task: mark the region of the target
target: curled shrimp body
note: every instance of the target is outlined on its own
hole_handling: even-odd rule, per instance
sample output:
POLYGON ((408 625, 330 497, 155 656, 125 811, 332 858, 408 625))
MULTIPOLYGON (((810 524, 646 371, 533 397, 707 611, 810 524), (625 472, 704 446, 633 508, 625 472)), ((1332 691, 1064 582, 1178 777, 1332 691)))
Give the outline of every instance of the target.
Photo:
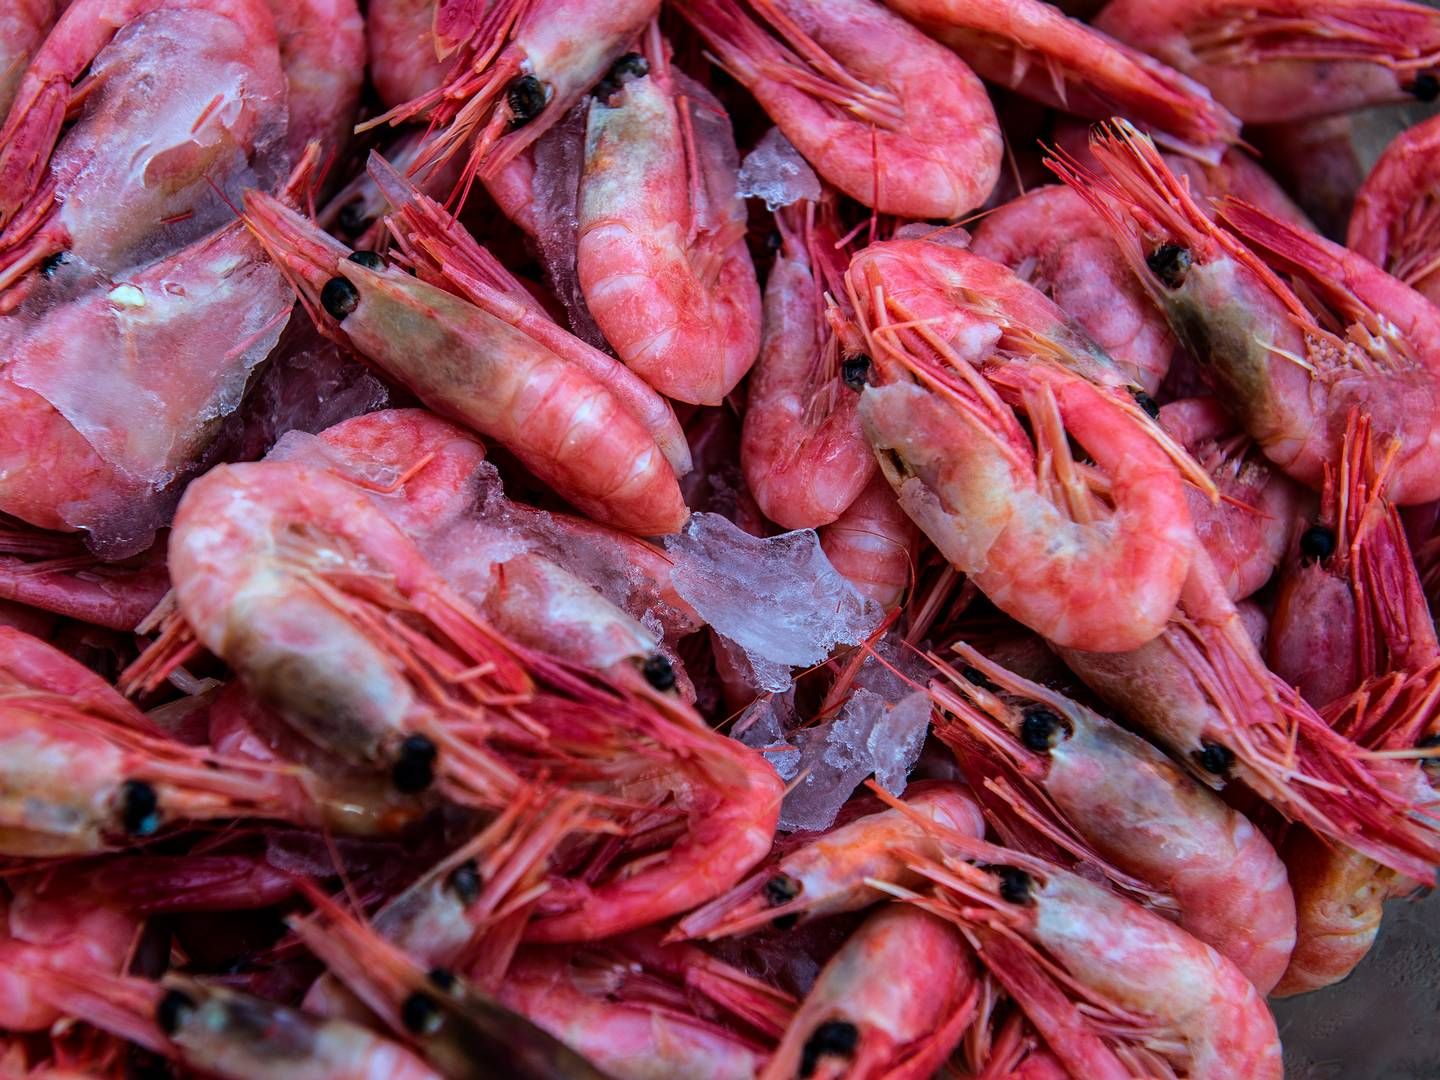
POLYGON ((946 921, 909 906, 889 904, 870 916, 825 964, 761 1076, 761 1080, 783 1080, 795 1076, 843 1076, 859 1080, 878 1077, 915 1078, 931 1076, 951 1052, 975 1014, 979 993, 975 961, 962 933, 946 921), (888 976, 895 971, 909 971, 913 976, 897 982, 888 976))
POLYGON ((449 65, 438 58, 434 34, 437 0, 370 0, 366 7, 365 28, 370 77, 382 104, 390 109, 434 91, 444 81, 449 65))
POLYGON ((348 142, 357 109, 366 66, 366 54, 363 21, 355 0, 269 0, 286 77, 288 114, 287 141, 293 158, 298 158, 312 140, 321 142, 328 154, 338 154, 348 142))
POLYGON ((1369 414, 1377 434, 1399 438, 1402 448, 1390 482, 1391 498, 1402 504, 1428 501, 1440 494, 1440 388, 1440 314, 1420 295, 1366 261, 1321 238, 1237 201, 1222 203, 1223 225, 1203 212, 1149 142, 1123 123, 1093 136, 1092 148, 1108 173, 1104 179, 1060 161, 1053 164, 1067 182, 1105 216, 1135 272, 1167 314, 1177 334, 1225 392, 1228 405, 1269 458, 1292 477, 1318 490, 1326 463, 1337 459, 1351 408, 1369 414), (1299 278, 1306 299, 1290 289, 1246 244, 1299 278))
POLYGON ((726 68, 757 99, 773 121, 827 182, 878 212, 913 218, 956 218, 982 204, 998 180, 1003 146, 995 113, 979 79, 959 58, 871 0, 752 0, 753 17, 734 0, 689 0, 678 7, 726 68))
POLYGON ((874 458, 859 426, 856 397, 847 391, 842 380, 838 342, 825 317, 825 293, 840 294, 844 266, 834 246, 838 239, 828 204, 803 203, 777 211, 774 221, 782 243, 766 283, 760 355, 749 381, 739 453, 748 488, 764 516, 788 529, 820 527, 835 521, 857 498, 875 472, 874 458))
POLYGON ((1402 131, 1385 149, 1356 194, 1346 239, 1348 247, 1415 289, 1433 303, 1440 301, 1440 251, 1435 247, 1436 217, 1440 209, 1440 185, 1436 184, 1432 165, 1440 146, 1440 117, 1432 117, 1402 131))
POLYGON ((28 66, 30 58, 43 41, 53 22, 56 14, 54 0, 16 0, 0 12, 0 126, 4 123, 20 79, 28 66))
POLYGON ((1162 314, 1141 285, 1135 282, 1103 219, 1072 192, 1060 185, 1034 190, 988 214, 976 229, 971 250, 977 255, 1005 265, 1051 298, 1146 392, 1154 395, 1164 378, 1178 345, 1162 314))
POLYGON ((1427 93, 1440 50, 1440 13, 1420 4, 1394 0, 1182 0, 1161 5, 1144 0, 1111 0, 1095 20, 1096 27, 1154 56, 1208 87, 1218 101, 1246 123, 1274 123, 1299 120, 1409 99, 1427 93))
POLYGON ((252 191, 246 195, 246 223, 292 280, 320 329, 345 341, 384 372, 409 387, 426 404, 505 444, 539 477, 596 520, 649 536, 676 531, 688 516, 673 469, 649 432, 606 385, 516 327, 392 267, 370 268, 350 259, 351 251, 270 197, 252 191))
POLYGON ((862 594, 888 610, 897 607, 914 577, 919 531, 900 506, 896 496, 884 477, 876 475, 838 519, 820 530, 820 545, 831 564, 862 594))
MULTIPOLYGON (((729 892, 680 920, 673 936, 712 939, 755 931, 777 919, 798 916, 802 921, 862 909, 882 899, 869 882, 875 880, 915 884, 899 852, 925 842, 925 834, 906 813, 880 807, 811 840, 752 875, 729 892)), ((944 823, 947 827, 974 836, 983 835, 984 825, 978 804, 962 785, 926 780, 908 786, 904 802, 915 813, 944 823)))
POLYGON ((957 750, 974 782, 987 785, 1018 810, 1028 805, 1042 813, 1047 801, 1104 862, 1137 877, 1176 904, 1179 925, 1237 965, 1263 995, 1269 993, 1284 973, 1296 940, 1295 902, 1283 863, 1266 837, 1244 816, 1194 780, 1149 743, 1060 694, 1008 672, 968 646, 955 647, 963 661, 982 674, 994 691, 942 670, 949 681, 932 683, 932 696, 947 718, 936 734, 957 750), (1004 761, 1019 780, 999 782, 1007 773, 995 764, 1004 761))
POLYGON ((1198 83, 1141 52, 1057 11, 1051 4, 1033 0, 885 0, 890 7, 956 51, 980 76, 1054 108, 1098 120, 1121 114, 1178 149, 1216 159, 1229 143, 1238 142, 1240 123, 1198 83))
POLYGON ((625 80, 608 98, 597 98, 589 109, 577 208, 578 227, 577 272, 587 307, 622 360, 658 391, 678 401, 718 405, 754 364, 760 341, 761 299, 754 269, 745 240, 746 206, 736 193, 737 154, 728 116, 714 96, 670 66, 669 47, 653 23, 645 38, 646 74, 625 80))

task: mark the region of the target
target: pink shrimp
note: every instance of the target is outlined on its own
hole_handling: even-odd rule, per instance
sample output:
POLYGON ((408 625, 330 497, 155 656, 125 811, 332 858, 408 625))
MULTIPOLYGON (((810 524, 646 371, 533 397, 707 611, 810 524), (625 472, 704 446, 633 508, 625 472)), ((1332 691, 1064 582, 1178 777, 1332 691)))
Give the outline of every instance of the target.
POLYGON ((524 332, 486 312, 373 259, 353 260, 350 250, 269 196, 254 191, 246 195, 246 223, 293 283, 320 329, 346 342, 433 407, 504 443, 538 476, 592 517, 648 536, 677 531, 687 515, 673 469, 651 435, 612 391, 587 371, 556 354, 524 332))
POLYGON ((55 0, 16 0, 0 12, 0 125, 4 124, 20 79, 28 66, 31 57, 43 42, 56 16, 55 0))
POLYGON ((973 954, 962 933, 943 920, 911 907, 890 904, 869 917, 822 969, 759 1080, 783 1080, 795 1076, 849 1077, 853 1080, 921 1078, 932 1076, 956 1045, 976 1011, 979 995, 973 954), (896 980, 892 975, 903 970, 907 977, 896 980))
POLYGON ((825 294, 842 295, 843 260, 839 251, 833 203, 803 203, 778 211, 774 219, 782 244, 766 283, 761 351, 749 384, 739 454, 748 488, 766 517, 788 529, 819 527, 835 521, 858 497, 875 472, 874 458, 860 428, 855 395, 846 392, 842 378, 839 341, 826 320, 825 294))
POLYGON ((956 51, 982 77, 1049 106, 1097 120, 1121 114, 1178 149, 1214 160, 1239 137, 1240 123, 1197 82, 1140 51, 1059 12, 1040 0, 885 0, 890 7, 956 51))
POLYGON ((760 341, 761 294, 745 241, 745 206, 735 191, 738 157, 727 113, 705 89, 671 67, 670 48, 653 22, 645 37, 644 72, 627 79, 607 98, 599 96, 590 106, 577 208, 578 240, 576 267, 585 302, 602 332, 624 362, 660 392, 683 402, 718 405, 754 364, 760 341))
POLYGON ((705 40, 727 70, 752 93, 790 141, 831 185, 879 212, 914 218, 955 218, 982 204, 999 177, 1002 147, 998 122, 981 82, 959 58, 871 0, 750 0, 749 8, 773 30, 773 36, 735 0, 687 0, 677 8, 705 40))
MULTIPOLYGON (((870 882, 877 880, 916 885, 899 853, 924 843, 925 835, 905 813, 873 806, 871 811, 799 846, 740 883, 737 887, 680 920, 672 937, 696 937, 711 940, 752 931, 775 921, 809 920, 866 907, 882 899, 870 882)), ((978 804, 963 786, 937 781, 920 781, 907 787, 905 806, 956 830, 979 837, 985 828, 978 804)))
POLYGON ((1212 502, 1193 489, 1186 493, 1197 537, 1223 579, 1225 590, 1232 600, 1245 599, 1266 583, 1282 560, 1290 542, 1296 518, 1302 514, 1311 496, 1257 453, 1253 441, 1237 431, 1235 425, 1213 396, 1172 402, 1160 408, 1160 423, 1206 468, 1221 494, 1221 502, 1212 502))
POLYGON ((60 19, 27 70, 0 138, 0 307, 13 307, 17 281, 63 251, 106 273, 115 273, 156 250, 169 251, 214 229, 229 213, 212 185, 235 194, 258 173, 273 180, 283 169, 287 93, 273 20, 263 0, 77 0, 60 19), (153 70, 159 56, 168 80, 153 88, 135 73, 153 70), (61 135, 67 110, 83 99, 85 108, 77 123, 61 135), (89 69, 82 94, 71 83, 89 69))
POLYGON ((896 608, 914 581, 919 531, 900 506, 895 494, 882 476, 875 476, 838 519, 820 530, 820 544, 830 562, 859 592, 888 610, 896 608))
POLYGON ((976 230, 972 252, 1009 268, 1048 296, 1100 346, 1133 381, 1153 396, 1164 378, 1179 344, 1145 290, 1135 282, 1103 219, 1072 192, 1060 185, 1034 190, 987 215, 976 230))
POLYGON ((1295 904, 1284 865, 1267 839, 1241 814, 1187 775, 1147 742, 1058 693, 1010 673, 968 646, 958 645, 956 651, 981 679, 943 668, 930 693, 947 718, 935 733, 958 753, 972 781, 1065 844, 1064 832, 1080 838, 1092 861, 1134 875, 1164 896, 1159 907, 1175 904, 1180 926, 1236 964, 1263 995, 1271 991, 1285 970, 1296 940, 1295 904))
POLYGON ((286 136, 292 157, 298 159, 311 141, 319 141, 328 153, 337 156, 349 140, 364 80, 366 57, 363 19, 354 0, 269 0, 287 85, 288 122, 286 136))
POLYGON ((0 563, 0 600, 16 602, 92 624, 118 630, 132 630, 155 608, 169 587, 162 544, 132 559, 107 564, 86 550, 77 538, 23 529, 7 530, 0 527, 0 563))
POLYGON ((1440 146, 1440 117, 1433 117, 1412 126, 1397 136, 1386 148, 1356 194, 1347 234, 1347 246, 1421 293, 1433 303, 1440 302, 1440 257, 1434 239, 1440 205, 1440 191, 1430 167, 1440 146))
POLYGON ((1108 174, 1104 180, 1073 163, 1053 162, 1056 171, 1106 217, 1132 268, 1169 316, 1172 327, 1227 395, 1227 403, 1269 459, 1294 478, 1318 490, 1326 462, 1336 460, 1351 408, 1368 413, 1378 434, 1399 438, 1403 448, 1391 478, 1391 498, 1402 504, 1428 501, 1440 494, 1440 387, 1440 314, 1419 295, 1364 260, 1319 237, 1232 199, 1222 204, 1224 226, 1202 211, 1149 142, 1124 123, 1096 134, 1091 145, 1108 174), (1305 299, 1293 292, 1245 243, 1299 277, 1305 299))
POLYGON ((382 104, 389 109, 432 92, 445 80, 448 66, 437 54, 434 27, 439 0, 370 0, 366 9, 365 26, 370 76, 382 104))

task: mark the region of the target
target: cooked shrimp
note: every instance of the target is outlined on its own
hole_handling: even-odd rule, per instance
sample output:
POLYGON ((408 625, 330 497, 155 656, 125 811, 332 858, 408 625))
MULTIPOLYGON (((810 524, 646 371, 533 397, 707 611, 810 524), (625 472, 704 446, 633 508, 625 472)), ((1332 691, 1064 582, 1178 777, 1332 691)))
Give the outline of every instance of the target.
POLYGON ((320 141, 328 155, 338 155, 348 142, 358 105, 366 67, 365 26, 355 0, 269 0, 287 85, 288 122, 286 136, 292 156, 298 159, 311 141, 320 141))
POLYGON ((12 601, 95 625, 120 630, 132 630, 156 607, 169 587, 162 544, 132 559, 106 563, 87 551, 77 538, 21 529, 7 530, 0 524, 0 552, 15 553, 0 555, 0 600, 12 601))
POLYGON ((1304 119, 1410 99, 1432 100, 1435 95, 1437 58, 1440 53, 1440 13, 1420 4, 1396 0, 1177 0, 1159 5, 1147 0, 1111 0, 1094 21, 1097 28, 1155 56, 1208 87, 1218 101, 1246 123, 1271 123, 1304 119))
POLYGON ((254 183, 257 173, 273 182, 284 167, 287 90, 272 16, 264 0, 76 0, 61 17, 25 73, 0 138, 0 309, 14 306, 13 285, 57 254, 66 253, 105 273, 114 273, 159 250, 172 250, 210 232, 230 216, 219 191, 238 197, 240 186, 254 183), (83 100, 81 118, 61 134, 67 112, 83 100), (71 85, 89 70, 80 87, 71 85))
POLYGON ((875 476, 838 519, 820 530, 820 545, 830 562, 860 593, 888 610, 896 608, 914 581, 919 531, 900 506, 895 494, 882 476, 875 476))
MULTIPOLYGON (((869 882, 876 880, 916 884, 898 853, 924 843, 924 835, 904 813, 877 807, 873 811, 837 827, 791 851, 717 899, 680 920, 672 937, 715 939, 749 932, 781 919, 785 923, 862 909, 882 899, 869 882)), ((983 835, 984 826, 978 805, 962 786, 938 781, 920 781, 907 786, 905 805, 954 829, 975 836, 983 835)))
POLYGON ((28 66, 30 58, 42 43, 56 16, 54 0, 14 0, 0 14, 0 125, 4 124, 19 81, 28 66))
POLYGON ((1166 376, 1178 344, 1161 313, 1142 286, 1135 282, 1103 219, 1080 198, 1061 185, 1036 189, 986 215, 976 230, 972 247, 974 254, 998 262, 1047 295, 1096 342, 1135 383, 1153 396, 1166 376))
POLYGON ((1433 303, 1440 302, 1440 253, 1435 238, 1440 222, 1440 192, 1431 165, 1440 149, 1440 117, 1432 117, 1404 130, 1386 148, 1357 192, 1346 236, 1348 247, 1421 293, 1433 303))
POLYGON ((736 193, 738 157, 728 115, 713 95, 670 65, 670 47, 654 22, 644 37, 646 71, 623 81, 608 97, 597 97, 589 111, 577 207, 578 239, 576 268, 585 302, 598 326, 625 364, 667 397, 696 404, 719 404, 753 365, 760 343, 761 299, 755 272, 745 240, 746 206, 736 193))
POLYGON ((1422 297, 1366 261, 1321 238, 1233 200, 1222 203, 1223 226, 1201 210, 1147 140, 1123 123, 1095 135, 1092 146, 1108 174, 1104 180, 1071 163, 1054 162, 1055 171, 1105 216, 1135 273, 1165 310, 1177 334, 1225 392, 1227 403, 1267 456, 1289 475, 1318 490, 1326 463, 1336 460, 1352 407, 1368 414, 1378 435, 1398 437, 1403 447, 1390 482, 1391 499, 1403 504, 1428 501, 1440 494, 1440 387, 1440 314, 1422 297), (1304 283, 1302 300, 1244 244, 1253 246, 1304 283))
POLYGON ((856 397, 845 390, 842 377, 839 343, 826 318, 826 295, 843 296, 844 261, 831 202, 802 202, 774 214, 782 244, 766 283, 761 351, 749 383, 739 454, 748 488, 766 517, 788 529, 819 527, 833 522, 855 501, 875 472, 874 458, 859 426, 856 397))
POLYGON ((1230 598, 1237 601, 1250 596, 1270 579, 1289 547, 1296 519, 1303 514, 1312 497, 1259 454, 1253 441, 1241 433, 1216 398, 1204 397, 1171 402, 1161 408, 1158 422, 1204 466, 1221 494, 1221 502, 1211 502, 1195 489, 1187 489, 1187 498, 1197 537, 1212 560, 1230 598))
POLYGON ((445 80, 449 66, 437 54, 434 30, 438 0, 369 0, 366 8, 365 27, 370 77, 382 104, 389 109, 434 91, 445 80))
POLYGON ((539 477, 596 520, 648 536, 677 531, 687 515, 673 469, 651 435, 607 386, 516 327, 394 268, 352 260, 350 250, 268 196, 253 191, 246 196, 246 223, 293 282, 318 326, 351 346, 434 408, 503 443, 539 477))
POLYGON ((982 83, 959 58, 871 0, 749 0, 755 19, 734 0, 687 0, 677 8, 709 45, 725 69, 753 94, 781 130, 827 182, 878 212, 913 218, 956 218, 982 204, 999 178, 1002 150, 999 125, 982 83))
POLYGON ((1061 13, 1041 0, 885 0, 887 5, 953 49, 984 78, 1057 109, 1101 121, 1120 114, 1153 133, 1158 140, 1197 156, 1214 159, 1239 138, 1240 122, 1212 98, 1209 91, 1190 78, 1119 41, 1061 13))
POLYGON ((1176 905, 1179 925, 1237 965, 1263 995, 1270 991, 1284 972, 1296 939, 1295 903, 1283 864, 1268 840, 1239 812, 1191 778, 1149 743, 1060 694, 1012 674, 968 646, 957 645, 957 654, 981 680, 943 668, 930 693, 948 720, 935 728, 937 736, 955 749, 973 782, 988 787, 1031 821, 1045 821, 1047 813, 1058 811, 1063 827, 1082 837, 1099 863, 1136 876, 1176 905))
POLYGON ((932 1075, 955 1047, 975 1013, 979 994, 973 955, 962 933, 945 921, 909 906, 889 904, 870 916, 825 964, 760 1079, 781 1080, 794 1076, 848 1077, 857 1080, 882 1077, 920 1077, 932 1075), (907 972, 904 979, 893 979, 894 972, 907 972))

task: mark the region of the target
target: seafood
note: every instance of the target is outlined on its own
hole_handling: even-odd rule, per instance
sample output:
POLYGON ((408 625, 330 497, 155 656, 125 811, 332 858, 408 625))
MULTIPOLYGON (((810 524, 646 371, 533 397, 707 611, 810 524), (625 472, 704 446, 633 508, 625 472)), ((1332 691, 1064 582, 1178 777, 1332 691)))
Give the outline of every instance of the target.
POLYGON ((1440 46, 1440 13, 1420 4, 1397 0, 1179 0, 1158 5, 1144 0, 1111 0, 1094 21, 1097 28, 1149 53, 1208 87, 1218 101, 1246 123, 1274 123, 1305 119, 1413 98, 1432 101, 1436 94, 1436 53, 1440 46))
POLYGON ((286 135, 292 157, 298 159, 311 141, 319 141, 329 154, 338 154, 348 142, 363 86, 366 55, 363 22, 355 0, 269 0, 287 85, 288 121, 286 135))
POLYGON ((647 68, 621 80, 608 97, 596 97, 589 110, 577 208, 578 240, 576 268, 587 308, 622 360, 658 391, 681 402, 718 405, 752 366, 759 348, 761 305, 759 286, 745 241, 745 208, 735 189, 738 158, 727 114, 713 95, 671 66, 669 46, 654 22, 645 35, 645 55, 631 66, 647 68))
POLYGON ((900 506, 894 493, 883 477, 876 475, 838 519, 820 530, 820 545, 832 564, 859 592, 888 610, 897 606, 915 578, 915 553, 919 531, 900 506))
POLYGON ((753 94, 787 138, 827 182, 875 211, 914 218, 956 218, 982 204, 999 177, 1003 145, 994 111, 980 81, 958 57, 870 0, 750 0, 753 17, 735 0, 686 0, 676 8, 702 36, 726 70, 753 94))
POLYGON ((1440 118, 1431 118, 1406 129, 1389 144, 1357 191, 1346 237, 1346 246, 1412 287, 1433 303, 1440 300, 1440 268, 1434 243, 1435 217, 1440 204, 1429 165, 1440 142, 1440 118))
POLYGON ((55 17, 55 0, 17 0, 0 13, 0 124, 4 123, 19 80, 28 66, 29 58, 42 42, 55 17))
POLYGON ((446 78, 448 66, 437 54, 434 27, 438 4, 436 0, 370 0, 366 7, 365 27, 370 76, 382 103, 390 109, 433 92, 446 78))
POLYGON ((13 553, 0 555, 0 598, 115 630, 132 630, 157 606, 170 585, 159 545, 131 560, 104 563, 71 538, 18 529, 7 535, 0 526, 0 551, 13 553))

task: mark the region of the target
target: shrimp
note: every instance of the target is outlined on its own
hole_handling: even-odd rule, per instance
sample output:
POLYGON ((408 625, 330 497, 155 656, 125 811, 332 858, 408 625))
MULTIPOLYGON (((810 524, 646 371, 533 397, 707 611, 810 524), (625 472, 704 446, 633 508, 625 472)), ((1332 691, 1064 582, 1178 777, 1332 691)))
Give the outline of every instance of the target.
MULTIPOLYGON (((882 898, 869 882, 876 880, 915 885, 917 880, 907 872, 899 851, 925 843, 925 835, 907 815, 888 809, 876 809, 805 843, 749 877, 732 890, 681 919, 670 937, 714 939, 750 932, 775 922, 783 926, 868 907, 882 898)), ((976 837, 983 835, 984 825, 979 806, 962 786, 938 781, 920 781, 908 786, 904 803, 915 812, 976 837)))
POLYGON ((1415 289, 1433 303, 1440 302, 1440 256, 1434 238, 1440 206, 1440 192, 1429 166, 1440 146, 1440 117, 1432 117, 1404 130, 1385 149, 1356 194, 1346 237, 1348 247, 1415 289))
POLYGON ((975 1013, 979 995, 974 957, 962 934, 945 921, 909 906, 889 904, 870 916, 825 965, 760 1079, 781 1080, 794 1076, 843 1076, 852 1078, 932 1076, 955 1047, 975 1013), (891 974, 906 971, 907 977, 896 981, 891 974))
POLYGON ((688 516, 674 471, 652 437, 616 395, 587 371, 554 353, 522 331, 445 292, 368 258, 362 263, 351 258, 351 251, 269 196, 252 191, 246 195, 246 223, 292 281, 318 327, 352 347, 431 406, 504 443, 536 475, 594 519, 647 536, 677 531, 688 516))
POLYGON ((369 0, 364 18, 370 77, 382 104, 389 110, 434 91, 446 80, 448 65, 438 55, 434 32, 439 0, 369 0))
POLYGON ((36 973, 46 998, 66 1015, 76 1017, 198 1071, 230 1080, 282 1075, 293 1080, 441 1080, 441 1075, 406 1048, 350 1021, 320 1019, 293 1008, 211 984, 173 975, 158 984, 141 978, 50 972, 36 973))
POLYGON ((338 154, 347 144, 359 102, 366 66, 364 23, 354 0, 269 0, 287 85, 288 122, 286 136, 292 158, 298 159, 311 141, 320 141, 330 154, 338 154))
POLYGON ((972 781, 1033 823, 1057 811, 1062 831, 1072 831, 1098 856, 1094 861, 1136 876, 1176 905, 1179 925, 1237 965, 1263 995, 1271 991, 1285 970, 1296 939, 1295 903, 1283 864, 1268 840, 1245 818, 1142 739, 1058 693, 1010 673, 964 644, 955 649, 974 674, 964 677, 943 666, 930 692, 946 721, 935 726, 936 735, 955 750, 972 781))
POLYGON ((644 72, 625 80, 608 97, 598 96, 589 109, 577 207, 578 230, 576 268, 585 301, 597 325, 625 363, 665 396, 690 403, 718 405, 754 364, 760 344, 761 301, 759 287, 745 240, 746 203, 736 194, 738 158, 728 115, 713 95, 671 66, 670 48, 653 22, 645 35, 644 72))
POLYGON ((99 626, 130 631, 154 609, 169 588, 162 544, 130 560, 105 563, 89 552, 75 538, 23 529, 8 530, 0 526, 0 562, 0 601, 12 601, 99 626))
POLYGON ((882 476, 875 476, 838 519, 820 530, 820 545, 830 562, 860 593, 888 610, 898 607, 907 589, 913 584, 919 531, 900 506, 895 494, 882 476))
POLYGON ((1318 490, 1326 462, 1336 460, 1351 408, 1368 413, 1378 435, 1398 437, 1403 448, 1390 481, 1391 499, 1402 504, 1430 501, 1440 494, 1440 394, 1435 373, 1440 370, 1440 314, 1419 295, 1364 260, 1320 238, 1234 200, 1222 203, 1223 225, 1202 211, 1149 143, 1123 122, 1094 135, 1092 146, 1108 175, 1104 180, 1072 162, 1054 161, 1051 166, 1107 219, 1135 273, 1166 312, 1173 329, 1224 392, 1228 405, 1270 460, 1295 479, 1318 490), (1245 243, 1297 274, 1303 285, 1303 301, 1245 243))
POLYGON ((28 66, 30 58, 42 43, 56 16, 54 0, 14 0, 0 14, 0 125, 4 124, 19 81, 28 66))
POLYGON ((1297 518, 1304 513, 1312 496, 1259 455, 1252 440, 1238 431, 1215 397, 1203 397, 1171 402, 1160 408, 1160 424, 1202 464, 1213 479, 1223 500, 1216 504, 1195 490, 1187 488, 1187 498, 1197 537, 1221 575, 1227 595, 1236 602, 1248 597, 1266 583, 1286 554, 1297 518))
POLYGON ((157 249, 168 252, 213 230, 229 216, 222 196, 234 197, 259 174, 272 180, 283 174, 287 90, 272 16, 263 0, 76 0, 61 17, 24 75, 0 138, 0 308, 9 310, 17 301, 16 283, 63 252, 104 273, 116 274, 157 249), (83 101, 81 117, 61 135, 66 113, 83 101), (163 69, 164 81, 138 74, 163 69), (89 69, 80 89, 71 84, 89 69))
POLYGON ((1135 282, 1103 219, 1072 192, 1062 186, 1035 189, 986 216, 976 230, 971 251, 1007 267, 1048 296, 1098 344, 1133 381, 1151 395, 1157 392, 1179 344, 1144 288, 1135 282))
POLYGON ((1173 924, 1118 895, 1043 860, 950 832, 933 822, 924 822, 943 854, 913 859, 911 867, 935 885, 931 896, 888 885, 885 890, 966 930, 991 975, 1014 997, 1055 1055, 1073 1075, 1099 1078, 1162 1075, 1166 1064, 1194 1080, 1279 1080, 1283 1070, 1276 1025, 1259 991, 1233 963, 1173 924))
POLYGON ((1122 114, 1172 147, 1208 160, 1217 160, 1228 144, 1239 142, 1240 121, 1214 99, 1205 87, 1140 51, 1063 14, 1040 0, 885 0, 888 6, 951 48, 983 78, 1051 107, 1097 120, 1122 114))
POLYGON ((777 211, 774 219, 782 244, 766 283, 761 351, 749 383, 739 453, 746 483, 764 516, 788 529, 820 527, 835 522, 865 489, 877 469, 858 420, 856 396, 847 393, 842 380, 839 343, 826 318, 825 295, 842 296, 843 262, 832 201, 818 203, 804 202, 777 211))
POLYGON ((1247 124, 1295 121, 1410 99, 1433 100, 1438 90, 1435 73, 1440 45, 1440 12, 1403 0, 1179 0, 1161 5, 1145 0, 1111 0, 1095 20, 1096 27, 1154 56, 1208 87, 1218 101, 1247 124))
MULTIPOLYGON (((658 0, 621 0, 598 7, 587 0, 500 0, 491 6, 442 0, 436 3, 433 30, 436 57, 455 57, 439 84, 361 126, 361 130, 383 123, 397 124, 412 119, 425 119, 438 135, 417 163, 423 168, 453 157, 469 143, 461 181, 466 190, 475 177, 491 178, 559 120, 608 70, 657 13, 658 0)), ((415 26, 415 15, 401 12, 407 26, 415 26)), ((431 81, 428 73, 416 76, 422 85, 431 81)))
POLYGON ((772 29, 774 37, 735 0, 686 0, 677 9, 704 39, 726 70, 751 92, 789 140, 828 183, 877 212, 912 218, 956 218, 982 204, 999 179, 1002 145, 998 122, 982 83, 959 58, 871 0, 750 0, 749 8, 772 29))

